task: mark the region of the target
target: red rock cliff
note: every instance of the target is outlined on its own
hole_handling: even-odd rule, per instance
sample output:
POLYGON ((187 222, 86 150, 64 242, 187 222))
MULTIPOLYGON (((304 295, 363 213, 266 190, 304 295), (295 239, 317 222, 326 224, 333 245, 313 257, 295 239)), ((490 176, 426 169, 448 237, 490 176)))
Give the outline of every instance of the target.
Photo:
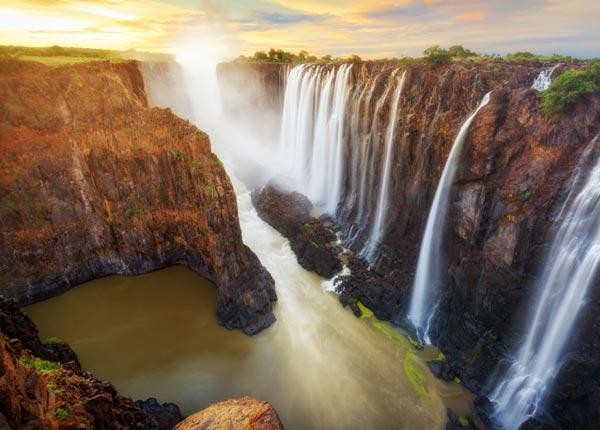
POLYGON ((208 136, 168 110, 148 107, 142 77, 135 62, 116 64, 97 62, 50 69, 40 64, 5 61, 0 66, 0 288, 0 293, 26 304, 52 296, 87 280, 112 274, 136 274, 175 264, 184 264, 218 284, 218 318, 223 325, 252 334, 273 323, 272 302, 276 299, 272 279, 252 251, 242 243, 235 197, 230 181, 219 160, 211 151, 208 136))

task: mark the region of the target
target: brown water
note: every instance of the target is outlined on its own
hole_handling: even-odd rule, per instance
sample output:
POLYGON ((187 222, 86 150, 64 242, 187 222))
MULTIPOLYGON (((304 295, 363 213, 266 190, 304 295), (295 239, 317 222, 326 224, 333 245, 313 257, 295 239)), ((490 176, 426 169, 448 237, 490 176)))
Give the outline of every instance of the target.
POLYGON ((69 342, 78 354, 85 369, 113 383, 121 393, 136 398, 157 397, 161 402, 177 402, 185 413, 191 413, 215 401, 249 394, 273 403, 287 429, 442 429, 445 423, 447 405, 463 415, 470 397, 456 384, 444 384, 430 374, 423 359, 438 354, 434 351, 416 354, 400 331, 369 316, 359 319, 341 306, 334 295, 324 291, 321 278, 305 271, 297 263, 287 241, 259 219, 251 207, 247 193, 238 193, 238 203, 245 242, 251 246, 276 280, 279 300, 275 310, 278 322, 257 336, 247 337, 238 331, 229 331, 216 324, 216 287, 182 266, 134 277, 113 276, 89 282, 50 300, 30 306, 26 310, 39 327, 42 337, 58 336, 69 342))

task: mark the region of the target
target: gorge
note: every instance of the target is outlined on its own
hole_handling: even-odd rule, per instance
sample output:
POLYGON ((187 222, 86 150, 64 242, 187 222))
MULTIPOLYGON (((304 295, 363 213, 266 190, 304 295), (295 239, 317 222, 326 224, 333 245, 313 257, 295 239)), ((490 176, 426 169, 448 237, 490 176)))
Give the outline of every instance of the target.
POLYGON ((567 115, 546 116, 539 95, 556 76, 586 64, 496 60, 460 61, 447 65, 377 61, 311 64, 207 63, 190 55, 173 62, 96 62, 53 68, 11 59, 0 67, 1 222, 0 294, 19 301, 45 336, 59 336, 70 342, 85 368, 111 381, 125 395, 177 403, 186 415, 219 400, 250 395, 273 404, 286 428, 594 428, 600 423, 600 323, 598 134, 600 130, 600 93, 585 96, 567 115), (140 341, 115 362, 103 367, 100 352, 129 339, 140 341), (153 339, 177 352, 176 357, 136 355, 146 342, 151 355, 153 339), (95 308, 99 316, 75 328, 70 319, 84 320, 95 308), (210 323, 215 313, 222 327, 242 330, 252 338, 210 323), (99 278, 110 275, 137 275, 162 269, 138 278, 99 278))

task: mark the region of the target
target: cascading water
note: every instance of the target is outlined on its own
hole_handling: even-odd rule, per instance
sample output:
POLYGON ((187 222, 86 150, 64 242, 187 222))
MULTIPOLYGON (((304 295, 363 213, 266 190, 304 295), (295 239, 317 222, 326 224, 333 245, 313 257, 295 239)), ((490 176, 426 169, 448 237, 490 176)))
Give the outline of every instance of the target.
POLYGON ((552 67, 542 70, 538 76, 537 76, 532 85, 532 88, 538 91, 544 91, 548 89, 551 83, 551 78, 554 71, 560 64, 560 62, 552 67))
POLYGON ((339 67, 330 67, 311 65, 300 65, 293 68, 289 74, 284 99, 280 148, 281 155, 285 168, 283 173, 292 177, 302 191, 306 192, 313 202, 322 205, 325 210, 334 214, 341 194, 341 182, 343 175, 343 150, 344 128, 349 92, 349 78, 352 65, 343 65, 339 67))
MULTIPOLYGON (((529 417, 535 415, 549 391, 554 378, 560 368, 562 356, 579 314, 585 305, 588 290, 597 278, 600 266, 600 156, 595 154, 596 159, 581 189, 573 199, 568 199, 559 217, 561 223, 542 269, 542 273, 536 288, 538 294, 525 341, 519 350, 517 357, 500 384, 490 397, 495 402, 498 418, 507 429, 515 429, 529 417)), ((596 150, 597 137, 591 144, 592 151, 596 150)))
POLYGON ((391 111, 387 128, 384 145, 385 154, 379 189, 379 194, 375 210, 375 214, 369 238, 364 248, 362 253, 368 261, 372 261, 374 257, 374 253, 379 242, 384 232, 384 222, 385 216, 389 207, 389 191, 393 150, 399 103, 404 85, 406 71, 404 71, 396 88, 391 104, 391 111))
POLYGON ((429 214, 421 245, 418 261, 416 275, 413 287, 409 311, 407 317, 412 324, 416 328, 419 339, 424 342, 429 343, 429 328, 437 306, 437 297, 440 285, 441 252, 441 238, 443 234, 448 206, 448 197, 458 164, 459 157, 471 123, 480 109, 487 105, 491 93, 487 93, 477 108, 462 125, 452 147, 439 182, 429 214))
POLYGON ((293 177, 299 190, 307 195, 315 204, 320 205, 331 215, 335 215, 342 196, 342 188, 347 187, 346 198, 353 201, 344 203, 353 207, 351 223, 360 226, 360 230, 369 233, 360 255, 372 263, 375 258, 377 247, 385 231, 387 215, 390 205, 390 181, 398 122, 398 107, 405 78, 405 71, 400 75, 400 68, 384 68, 357 84, 350 79, 353 65, 298 65, 289 72, 284 100, 280 147, 284 175, 293 177), (344 170, 343 160, 350 161, 350 166, 344 170))

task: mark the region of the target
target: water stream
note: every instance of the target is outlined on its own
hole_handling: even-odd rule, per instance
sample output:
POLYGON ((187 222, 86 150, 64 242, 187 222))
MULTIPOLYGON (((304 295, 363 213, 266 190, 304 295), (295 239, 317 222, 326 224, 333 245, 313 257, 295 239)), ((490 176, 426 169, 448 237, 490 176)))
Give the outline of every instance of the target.
POLYGON ((483 98, 476 110, 468 117, 461 127, 453 144, 447 160, 430 209, 418 259, 416 275, 413 287, 409 310, 407 317, 416 329, 421 341, 430 343, 429 334, 429 328, 432 320, 435 316, 439 290, 441 286, 440 272, 442 268, 442 240, 448 206, 448 199, 462 150, 463 145, 469 130, 470 125, 478 112, 489 102, 491 93, 487 93, 483 98))
POLYGON ((560 223, 551 248, 543 265, 536 288, 537 295, 534 299, 526 336, 513 363, 497 388, 490 396, 496 405, 497 416, 507 429, 515 429, 529 417, 535 415, 549 392, 555 376, 560 369, 565 349, 571 337, 578 317, 585 304, 588 291, 597 279, 600 266, 600 158, 597 154, 597 138, 590 145, 588 155, 596 158, 590 170, 582 168, 572 184, 576 190, 582 171, 588 171, 587 175, 577 193, 567 200, 558 217, 560 223))

